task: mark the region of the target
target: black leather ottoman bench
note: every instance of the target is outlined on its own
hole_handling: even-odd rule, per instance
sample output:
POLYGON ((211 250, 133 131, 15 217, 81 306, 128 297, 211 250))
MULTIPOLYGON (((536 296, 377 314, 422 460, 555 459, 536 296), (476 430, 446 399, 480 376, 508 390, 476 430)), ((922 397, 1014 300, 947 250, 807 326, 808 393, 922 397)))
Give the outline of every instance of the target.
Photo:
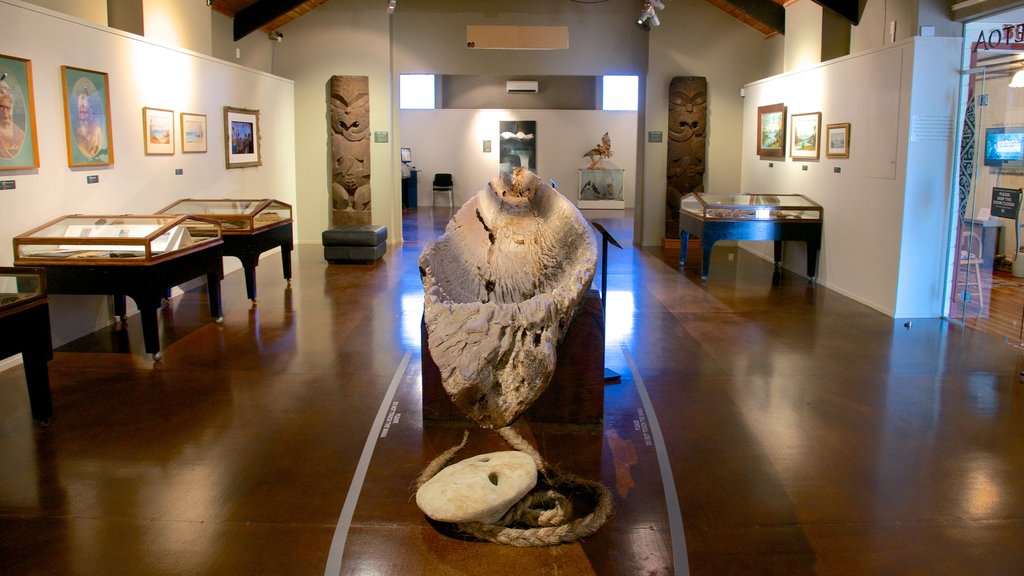
POLYGON ((322 232, 322 241, 324 248, 324 258, 329 261, 350 262, 371 262, 381 258, 386 251, 387 229, 384 225, 336 225, 322 232))

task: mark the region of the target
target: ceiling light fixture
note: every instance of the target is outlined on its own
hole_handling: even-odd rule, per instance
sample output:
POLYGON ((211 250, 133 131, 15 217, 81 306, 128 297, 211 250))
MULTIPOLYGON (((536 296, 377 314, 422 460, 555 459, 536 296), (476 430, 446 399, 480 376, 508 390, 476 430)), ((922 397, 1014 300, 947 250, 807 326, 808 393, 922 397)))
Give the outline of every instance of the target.
POLYGON ((645 0, 643 4, 641 13, 637 20, 637 25, 646 31, 649 31, 653 27, 661 26, 658 18, 656 10, 662 10, 666 7, 661 0, 645 0))

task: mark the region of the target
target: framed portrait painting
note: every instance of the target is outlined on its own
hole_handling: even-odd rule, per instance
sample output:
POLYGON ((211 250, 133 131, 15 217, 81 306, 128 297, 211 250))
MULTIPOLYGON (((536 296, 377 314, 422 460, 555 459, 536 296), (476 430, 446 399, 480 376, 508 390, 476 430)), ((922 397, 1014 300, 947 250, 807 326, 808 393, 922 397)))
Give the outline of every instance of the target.
POLYGON ((143 107, 144 151, 146 155, 174 155, 174 132, 173 111, 153 108, 143 107))
POLYGON ((850 134, 850 123, 837 123, 835 124, 828 124, 826 128, 826 158, 849 158, 850 134))
POLYGON ((229 107, 224 107, 226 159, 226 167, 230 169, 258 166, 262 165, 259 120, 259 111, 248 109, 229 107))
POLYGON ((181 112, 180 119, 181 148, 183 153, 203 153, 207 152, 207 119, 206 115, 181 112))
POLYGON ((67 141, 68 161, 70 167, 107 165, 115 163, 112 136, 108 77, 106 73, 66 66, 62 66, 61 71, 67 141))
POLYGON ((780 103, 757 107, 757 156, 768 158, 785 158, 786 132, 786 108, 784 104, 780 103))
POLYGON ((38 150, 32 82, 31 64, 30 60, 0 54, 0 170, 38 168, 38 150))
POLYGON ((819 160, 821 112, 792 114, 790 130, 792 135, 791 141, 790 154, 792 159, 819 160))

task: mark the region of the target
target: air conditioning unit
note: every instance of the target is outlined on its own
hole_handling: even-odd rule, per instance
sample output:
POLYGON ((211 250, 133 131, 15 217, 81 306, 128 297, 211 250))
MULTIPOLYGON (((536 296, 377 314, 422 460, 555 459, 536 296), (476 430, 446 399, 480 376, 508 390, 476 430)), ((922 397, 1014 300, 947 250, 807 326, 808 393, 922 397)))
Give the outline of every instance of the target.
POLYGON ((506 92, 510 94, 517 94, 538 93, 538 81, 528 80, 514 80, 512 81, 507 81, 506 86, 506 92))

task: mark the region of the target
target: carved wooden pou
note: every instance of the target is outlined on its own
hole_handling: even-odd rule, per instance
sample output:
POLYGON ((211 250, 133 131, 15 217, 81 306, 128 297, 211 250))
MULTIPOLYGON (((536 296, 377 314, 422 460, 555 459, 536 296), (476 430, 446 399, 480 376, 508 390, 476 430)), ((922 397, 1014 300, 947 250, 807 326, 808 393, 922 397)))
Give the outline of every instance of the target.
POLYGON ((679 211, 681 198, 692 192, 703 193, 704 181, 706 151, 707 99, 707 80, 703 77, 674 77, 670 83, 668 121, 666 209, 664 238, 679 238, 679 211))

